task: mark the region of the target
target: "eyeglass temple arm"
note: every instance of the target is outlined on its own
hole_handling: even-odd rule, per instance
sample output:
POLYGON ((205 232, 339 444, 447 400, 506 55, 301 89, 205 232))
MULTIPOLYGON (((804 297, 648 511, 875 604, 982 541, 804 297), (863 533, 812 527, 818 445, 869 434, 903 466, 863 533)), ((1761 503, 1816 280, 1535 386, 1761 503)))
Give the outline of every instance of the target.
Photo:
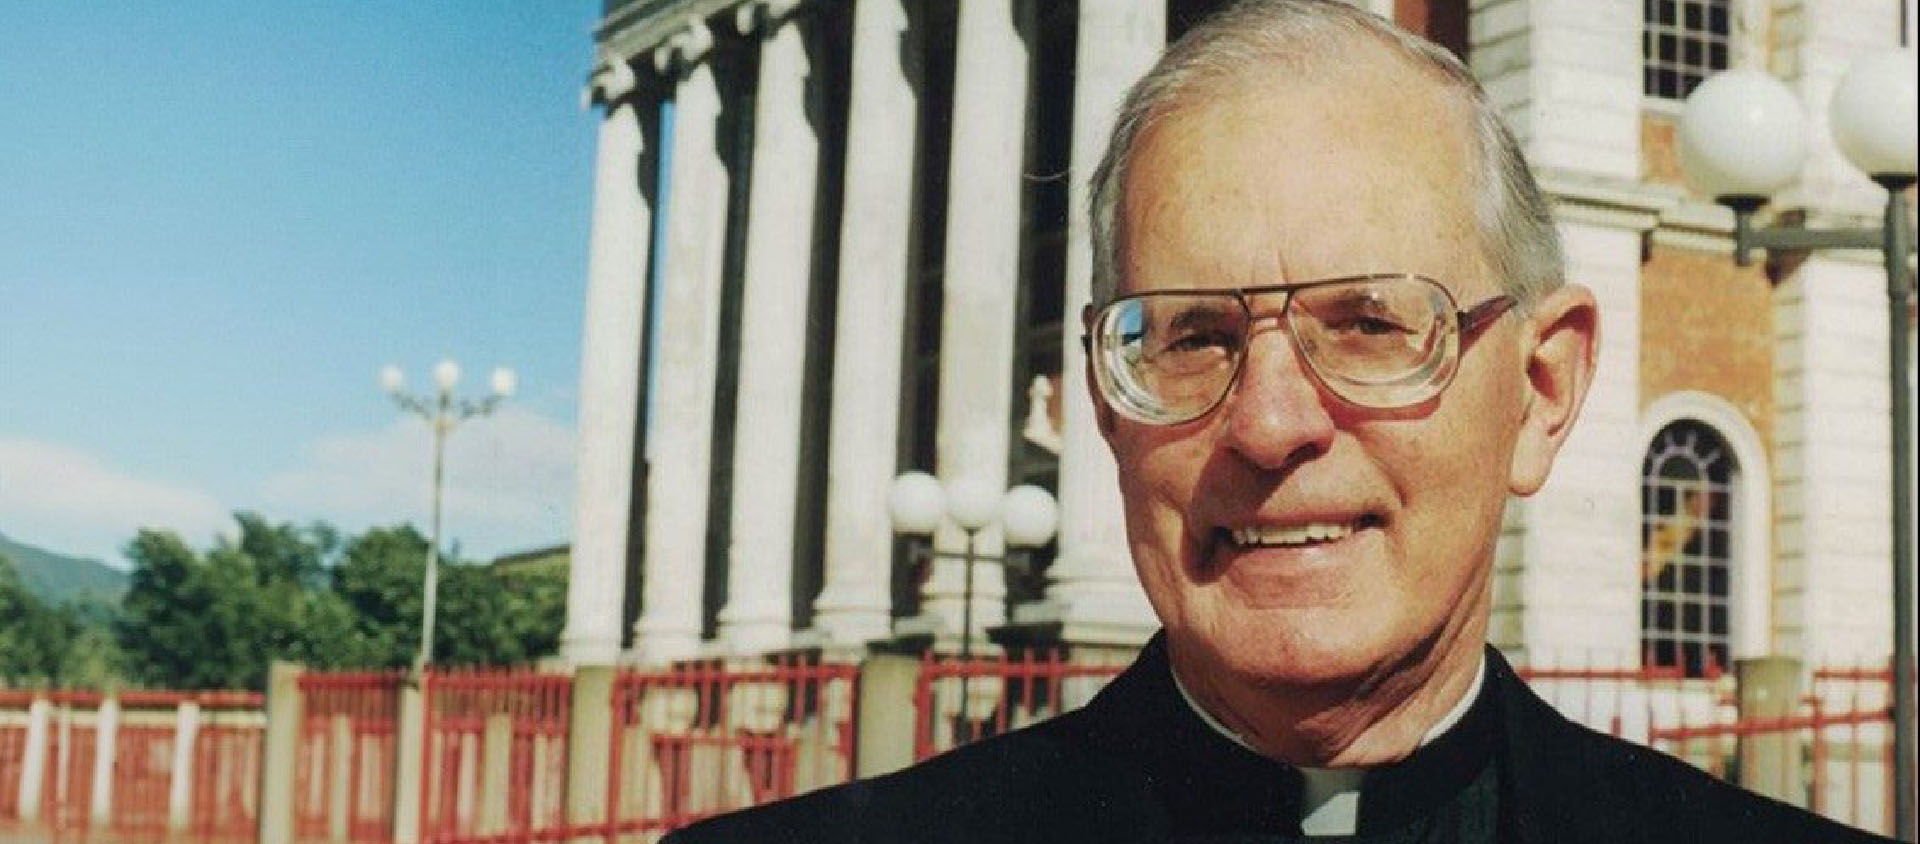
POLYGON ((1489 299, 1465 311, 1456 313, 1461 334, 1471 334, 1498 317, 1517 304, 1518 300, 1513 295, 1500 295, 1489 299))

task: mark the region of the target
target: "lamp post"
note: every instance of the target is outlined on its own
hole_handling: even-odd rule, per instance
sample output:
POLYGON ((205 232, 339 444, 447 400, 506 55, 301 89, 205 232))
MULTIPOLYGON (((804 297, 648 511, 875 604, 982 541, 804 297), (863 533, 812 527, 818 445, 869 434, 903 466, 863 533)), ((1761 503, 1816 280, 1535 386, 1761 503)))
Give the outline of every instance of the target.
POLYGON ((441 361, 432 372, 436 390, 432 395, 417 396, 406 392, 404 374, 398 366, 389 364, 381 370, 379 380, 382 388, 402 410, 421 417, 429 423, 433 437, 432 496, 429 543, 424 577, 421 644, 413 664, 414 675, 419 676, 431 661, 437 597, 438 548, 441 542, 441 515, 445 439, 457 425, 469 419, 488 415, 517 388, 517 377, 511 369, 500 367, 494 370, 490 378, 491 395, 479 400, 460 399, 452 395, 461 375, 458 365, 450 359, 441 361))
MULTIPOLYGON (((974 582, 973 571, 976 560, 1005 561, 998 557, 984 557, 977 553, 976 534, 998 521, 1008 548, 1036 548, 1051 540, 1058 523, 1058 509, 1054 497, 1040 486, 1020 485, 1002 493, 979 479, 959 478, 944 485, 932 476, 921 472, 906 472, 894 478, 889 494, 889 514, 895 533, 912 537, 930 537, 949 517, 965 534, 963 603, 962 612, 961 658, 965 661, 971 658, 974 635, 972 620, 974 582)), ((962 673, 958 708, 963 723, 968 723, 968 676, 962 673)), ((934 551, 935 559, 955 556, 934 551)))
POLYGON ((1758 70, 1730 70, 1703 81, 1686 101, 1679 126, 1680 161, 1690 181, 1735 212, 1735 261, 1746 266, 1752 250, 1881 249, 1887 274, 1892 450, 1894 788, 1896 837, 1916 841, 1915 792, 1914 586, 1912 410, 1908 384, 1908 314, 1914 286, 1908 260, 1914 249, 1904 191, 1916 181, 1916 87, 1912 49, 1865 56, 1848 70, 1834 91, 1829 116, 1835 142, 1847 159, 1889 192, 1880 228, 1753 227, 1752 217, 1770 196, 1797 177, 1806 154, 1800 104, 1781 82, 1758 70))

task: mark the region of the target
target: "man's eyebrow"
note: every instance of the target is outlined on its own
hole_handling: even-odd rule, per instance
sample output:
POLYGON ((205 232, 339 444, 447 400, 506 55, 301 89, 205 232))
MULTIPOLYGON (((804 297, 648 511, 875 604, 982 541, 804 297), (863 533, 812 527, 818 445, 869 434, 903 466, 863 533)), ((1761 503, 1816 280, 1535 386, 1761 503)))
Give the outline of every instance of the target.
POLYGON ((1196 301, 1176 312, 1167 324, 1167 329, 1180 329, 1193 327, 1197 325, 1209 325, 1219 323, 1221 316, 1221 310, 1199 307, 1196 301))
POLYGON ((1368 307, 1376 309, 1385 309, 1386 299, 1376 291, 1359 288, 1337 290, 1315 303, 1341 307, 1368 307))

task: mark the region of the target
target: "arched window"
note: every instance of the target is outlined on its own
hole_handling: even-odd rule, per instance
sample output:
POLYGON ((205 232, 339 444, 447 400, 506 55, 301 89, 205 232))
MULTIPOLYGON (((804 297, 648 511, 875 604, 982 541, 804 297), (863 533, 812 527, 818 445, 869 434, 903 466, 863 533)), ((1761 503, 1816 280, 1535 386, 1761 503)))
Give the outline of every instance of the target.
POLYGON ((1643 93, 1648 98, 1680 101, 1708 75, 1728 68, 1731 25, 1729 0, 1644 0, 1643 59, 1643 93))
POLYGON ((1734 536, 1733 512, 1741 472, 1731 448, 1714 429, 1694 419, 1682 419, 1664 426, 1654 437, 1643 462, 1642 483, 1641 637, 1647 667, 1680 667, 1688 677, 1703 677, 1730 665, 1732 570, 1734 536))

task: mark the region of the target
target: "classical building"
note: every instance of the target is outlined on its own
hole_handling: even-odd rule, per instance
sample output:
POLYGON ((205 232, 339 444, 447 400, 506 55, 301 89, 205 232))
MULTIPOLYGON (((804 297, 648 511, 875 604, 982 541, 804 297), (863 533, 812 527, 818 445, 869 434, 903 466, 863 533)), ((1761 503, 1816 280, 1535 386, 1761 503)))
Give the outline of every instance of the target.
MULTIPOLYGON (((1112 464, 1091 422, 1076 321, 1089 293, 1086 184, 1123 89, 1216 0, 607 0, 588 97, 601 118, 581 384, 579 475, 565 651, 574 662, 656 661, 912 638, 954 641, 962 619, 961 532, 942 530, 931 566, 889 532, 886 493, 895 473, 915 469, 997 485, 1036 482, 1057 493, 1063 516, 1057 541, 1021 566, 979 565, 972 618, 978 630, 1092 646, 1133 646, 1155 627, 1127 561, 1112 464)), ((1673 148, 1679 101, 1705 74, 1728 67, 1766 68, 1799 93, 1809 110, 1813 153, 1799 183, 1772 208, 1816 223, 1876 219, 1883 195, 1836 154, 1823 126, 1827 95, 1854 56, 1911 38, 1913 0, 1355 0, 1462 54, 1507 116, 1553 202, 1574 281, 1596 291, 1606 334, 1595 389, 1547 489, 1510 506, 1494 584, 1493 639, 1525 658, 1671 664, 1696 674, 1745 656, 1788 655, 1815 662, 1880 660, 1889 643, 1889 443, 1884 279, 1876 254, 1788 254, 1746 269, 1730 261, 1731 213, 1684 189, 1673 148)), ((1003 556, 991 528, 978 538, 986 557, 1003 556)))

